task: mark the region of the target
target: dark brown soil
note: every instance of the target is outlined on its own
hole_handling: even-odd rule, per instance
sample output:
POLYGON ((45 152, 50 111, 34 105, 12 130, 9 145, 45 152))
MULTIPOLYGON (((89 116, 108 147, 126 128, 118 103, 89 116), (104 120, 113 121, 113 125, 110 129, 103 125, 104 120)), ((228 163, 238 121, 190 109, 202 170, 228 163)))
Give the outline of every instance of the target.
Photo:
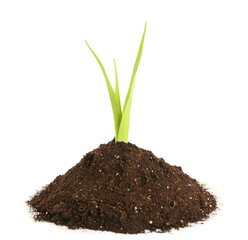
POLYGON ((63 175, 59 175, 56 179, 35 195, 28 203, 32 208, 35 220, 52 222, 58 225, 64 225, 71 229, 82 228, 111 231, 119 233, 127 233, 131 234, 144 232, 146 230, 163 232, 187 226, 191 223, 206 219, 210 213, 216 209, 216 201, 214 197, 199 184, 196 180, 191 178, 182 171, 181 167, 172 166, 167 163, 161 158, 157 158, 152 152, 140 148, 130 143, 115 143, 113 139, 111 142, 101 145, 96 149, 86 154, 83 159, 63 175))

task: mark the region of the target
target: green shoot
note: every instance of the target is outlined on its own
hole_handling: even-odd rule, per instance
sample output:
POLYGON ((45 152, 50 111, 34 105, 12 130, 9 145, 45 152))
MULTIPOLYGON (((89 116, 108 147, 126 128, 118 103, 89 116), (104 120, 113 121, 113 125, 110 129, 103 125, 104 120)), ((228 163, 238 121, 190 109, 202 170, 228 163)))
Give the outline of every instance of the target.
POLYGON ((99 64, 104 76, 109 94, 112 107, 113 114, 115 127, 115 141, 118 142, 123 142, 127 143, 128 142, 128 138, 130 119, 131 105, 134 86, 136 74, 141 59, 143 48, 146 29, 146 23, 145 26, 143 34, 138 53, 136 59, 129 87, 123 108, 123 111, 121 108, 121 104, 120 97, 118 80, 116 63, 114 58, 115 70, 115 93, 107 76, 106 72, 101 62, 97 56, 86 41, 85 41, 87 45, 99 64))

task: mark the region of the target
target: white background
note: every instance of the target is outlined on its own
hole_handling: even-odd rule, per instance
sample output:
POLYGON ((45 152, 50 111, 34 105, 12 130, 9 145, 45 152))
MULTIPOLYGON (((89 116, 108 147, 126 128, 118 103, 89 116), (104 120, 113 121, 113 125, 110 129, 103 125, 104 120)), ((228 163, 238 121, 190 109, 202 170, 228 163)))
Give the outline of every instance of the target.
POLYGON ((149 239, 207 239, 228 238, 247 239, 247 203, 248 117, 248 1, 210 1, 133 1, 81 1, 67 0, 20 1, 0 0, 0 195, 0 239, 149 239), (113 56, 116 58, 119 76, 121 96, 124 101, 134 63, 146 20, 148 23, 142 59, 137 74, 132 106, 129 141, 143 148, 148 149, 171 164, 180 165, 186 173, 205 184, 218 196, 220 211, 208 221, 203 224, 170 233, 156 234, 125 235, 84 230, 73 231, 46 223, 34 223, 24 202, 43 186, 51 182, 57 175, 62 174, 77 163, 87 152, 114 138, 114 129, 111 107, 103 76, 97 63, 84 42, 85 38, 102 61, 112 82, 114 78, 113 56))

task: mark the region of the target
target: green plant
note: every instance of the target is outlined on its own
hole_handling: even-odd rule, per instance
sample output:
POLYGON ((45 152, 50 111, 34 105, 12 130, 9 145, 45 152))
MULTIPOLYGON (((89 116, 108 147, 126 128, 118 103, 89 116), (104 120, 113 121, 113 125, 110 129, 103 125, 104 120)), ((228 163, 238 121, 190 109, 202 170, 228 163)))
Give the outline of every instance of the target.
POLYGON ((99 64, 103 73, 106 83, 110 98, 112 107, 115 127, 115 141, 118 142, 128 142, 128 138, 130 118, 131 105, 135 79, 137 71, 141 58, 142 54, 145 35, 146 29, 146 25, 148 24, 145 24, 145 26, 142 38, 139 49, 134 66, 130 83, 123 108, 122 110, 121 108, 121 104, 120 97, 118 80, 116 63, 114 58, 115 70, 115 92, 113 89, 108 78, 105 70, 100 60, 91 48, 87 42, 88 41, 85 41, 87 45, 99 64))

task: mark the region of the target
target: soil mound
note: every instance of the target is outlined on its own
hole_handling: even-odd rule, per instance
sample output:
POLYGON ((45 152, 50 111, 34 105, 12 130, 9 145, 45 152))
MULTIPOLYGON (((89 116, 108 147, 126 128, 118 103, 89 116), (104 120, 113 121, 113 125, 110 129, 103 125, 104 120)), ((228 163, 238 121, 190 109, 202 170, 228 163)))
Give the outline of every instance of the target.
POLYGON ((120 142, 117 143, 113 140, 108 143, 100 145, 98 148, 86 154, 82 160, 64 174, 59 176, 52 182, 39 192, 27 202, 32 208, 35 220, 52 222, 58 225, 64 225, 71 229, 82 228, 111 231, 121 233, 127 233, 131 234, 144 232, 146 230, 164 232, 174 228, 184 227, 191 223, 206 219, 210 213, 216 209, 216 201, 214 197, 199 184, 196 180, 191 178, 182 171, 181 167, 172 166, 167 163, 161 158, 157 158, 152 152, 140 148, 133 144, 120 142))

